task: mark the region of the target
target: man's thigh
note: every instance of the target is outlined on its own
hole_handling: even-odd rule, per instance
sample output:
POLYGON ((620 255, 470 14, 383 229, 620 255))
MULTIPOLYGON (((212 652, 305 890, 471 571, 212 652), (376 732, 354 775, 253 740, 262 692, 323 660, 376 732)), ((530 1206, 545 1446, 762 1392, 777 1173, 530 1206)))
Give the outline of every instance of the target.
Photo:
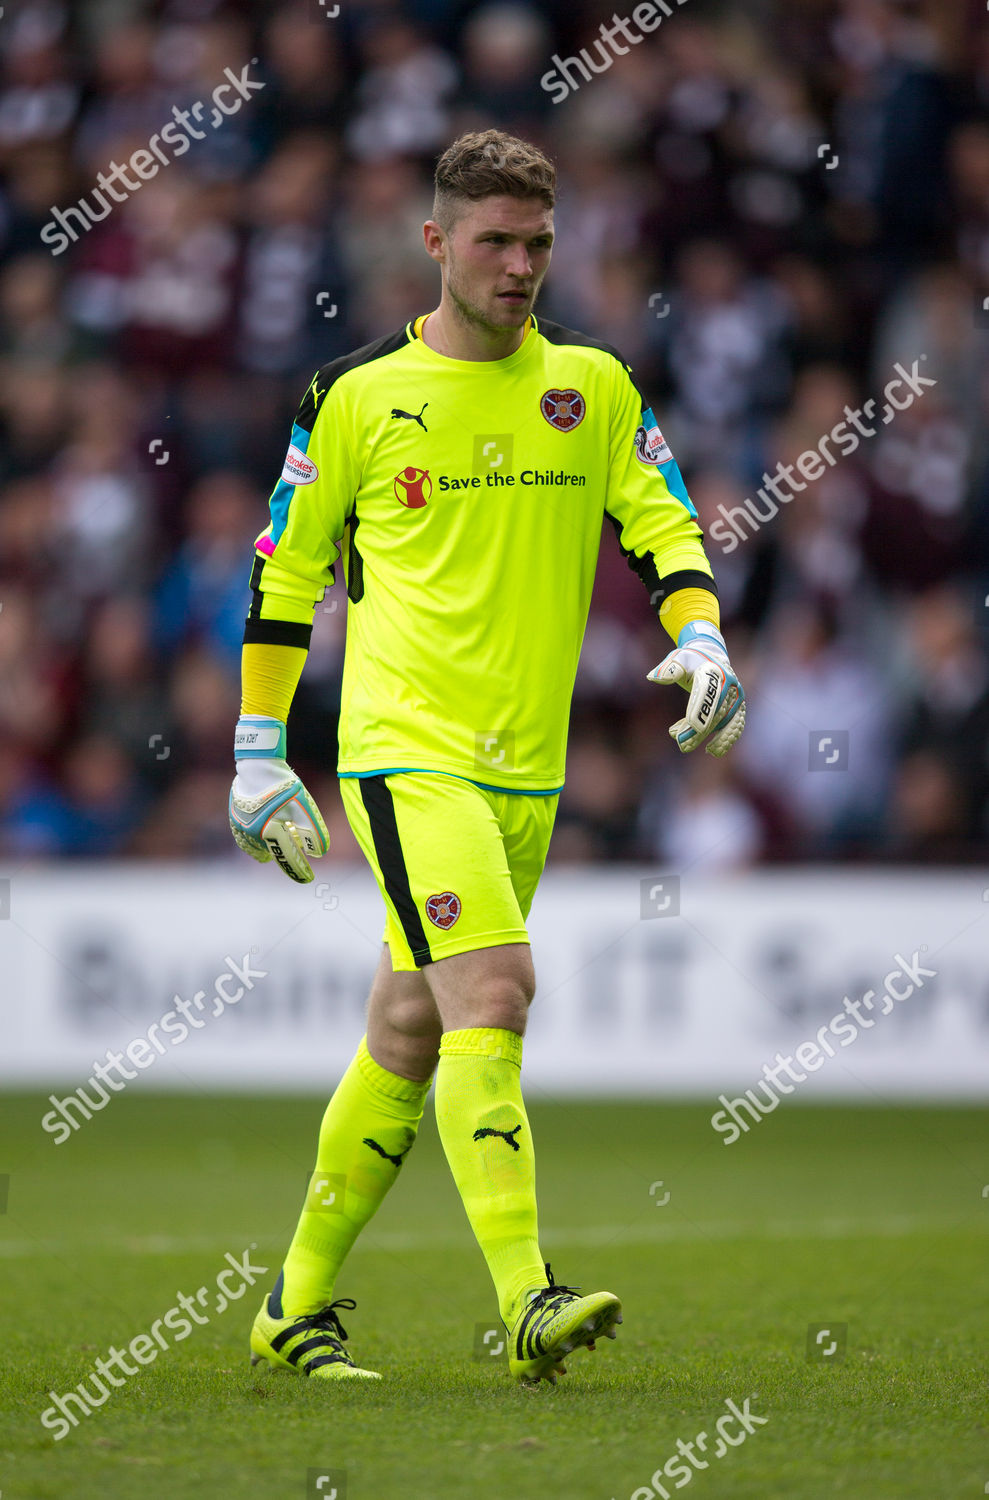
POLYGON ((553 821, 550 808, 514 806, 544 800, 487 793, 466 780, 442 773, 396 773, 372 777, 340 778, 341 792, 349 822, 382 890, 387 915, 384 935, 395 971, 419 968, 457 954, 509 944, 529 943, 524 919, 544 860, 553 821))

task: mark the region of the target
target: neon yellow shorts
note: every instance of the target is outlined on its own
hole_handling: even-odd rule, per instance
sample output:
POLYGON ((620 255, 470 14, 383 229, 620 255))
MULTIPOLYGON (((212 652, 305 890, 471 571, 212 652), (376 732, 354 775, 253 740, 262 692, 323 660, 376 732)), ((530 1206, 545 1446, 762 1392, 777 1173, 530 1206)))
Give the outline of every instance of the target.
POLYGON ((486 790, 463 778, 441 772, 398 772, 340 779, 341 796, 348 820, 378 882, 386 907, 385 940, 394 970, 414 970, 438 959, 479 948, 529 941, 525 921, 543 870, 560 795, 536 796, 486 790))

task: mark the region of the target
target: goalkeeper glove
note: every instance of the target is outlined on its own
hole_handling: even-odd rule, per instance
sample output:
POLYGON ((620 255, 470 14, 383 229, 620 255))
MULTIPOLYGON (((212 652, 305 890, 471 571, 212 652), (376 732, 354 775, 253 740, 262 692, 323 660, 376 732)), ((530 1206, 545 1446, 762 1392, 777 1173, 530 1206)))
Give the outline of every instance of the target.
POLYGON ((677 646, 648 674, 648 679, 662 684, 680 682, 689 694, 685 715, 668 730, 682 752, 689 753, 705 740, 708 753, 722 757, 740 737, 745 723, 746 703, 744 691, 730 664, 724 639, 712 622, 701 620, 685 625, 677 637, 677 646))
POLYGON ((321 857, 329 848, 329 835, 317 806, 285 759, 286 725, 281 720, 246 714, 239 719, 235 736, 236 773, 229 799, 229 825, 237 845, 261 863, 274 857, 287 876, 301 883, 309 883, 315 878, 307 857, 321 857))

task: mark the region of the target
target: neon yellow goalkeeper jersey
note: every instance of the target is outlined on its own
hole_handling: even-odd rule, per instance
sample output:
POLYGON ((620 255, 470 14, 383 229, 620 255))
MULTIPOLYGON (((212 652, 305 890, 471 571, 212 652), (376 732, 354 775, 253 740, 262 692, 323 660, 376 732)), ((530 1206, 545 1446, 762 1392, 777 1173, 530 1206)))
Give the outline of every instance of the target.
POLYGON ((340 776, 405 769, 449 772, 500 790, 550 794, 563 785, 569 711, 605 515, 612 522, 630 566, 644 582, 656 611, 677 588, 715 589, 696 517, 675 462, 622 357, 612 348, 554 323, 529 317, 518 351, 498 361, 462 361, 436 353, 421 338, 423 318, 320 369, 300 404, 281 478, 270 499, 271 523, 257 541, 246 642, 307 646, 314 608, 341 558, 349 599, 339 732, 340 776))

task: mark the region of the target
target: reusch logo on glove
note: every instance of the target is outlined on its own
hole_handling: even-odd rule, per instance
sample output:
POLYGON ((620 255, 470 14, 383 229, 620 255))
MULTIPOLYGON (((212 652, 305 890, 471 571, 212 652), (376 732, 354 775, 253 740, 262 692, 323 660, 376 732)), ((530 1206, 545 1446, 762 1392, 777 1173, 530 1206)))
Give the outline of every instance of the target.
POLYGON ((721 686, 721 678, 711 676, 709 680, 701 703, 697 711, 696 717, 701 725, 705 724, 713 709, 721 686))
POLYGON ((294 881, 302 883, 302 878, 294 871, 277 839, 268 835, 264 840, 267 847, 285 873, 294 881))

